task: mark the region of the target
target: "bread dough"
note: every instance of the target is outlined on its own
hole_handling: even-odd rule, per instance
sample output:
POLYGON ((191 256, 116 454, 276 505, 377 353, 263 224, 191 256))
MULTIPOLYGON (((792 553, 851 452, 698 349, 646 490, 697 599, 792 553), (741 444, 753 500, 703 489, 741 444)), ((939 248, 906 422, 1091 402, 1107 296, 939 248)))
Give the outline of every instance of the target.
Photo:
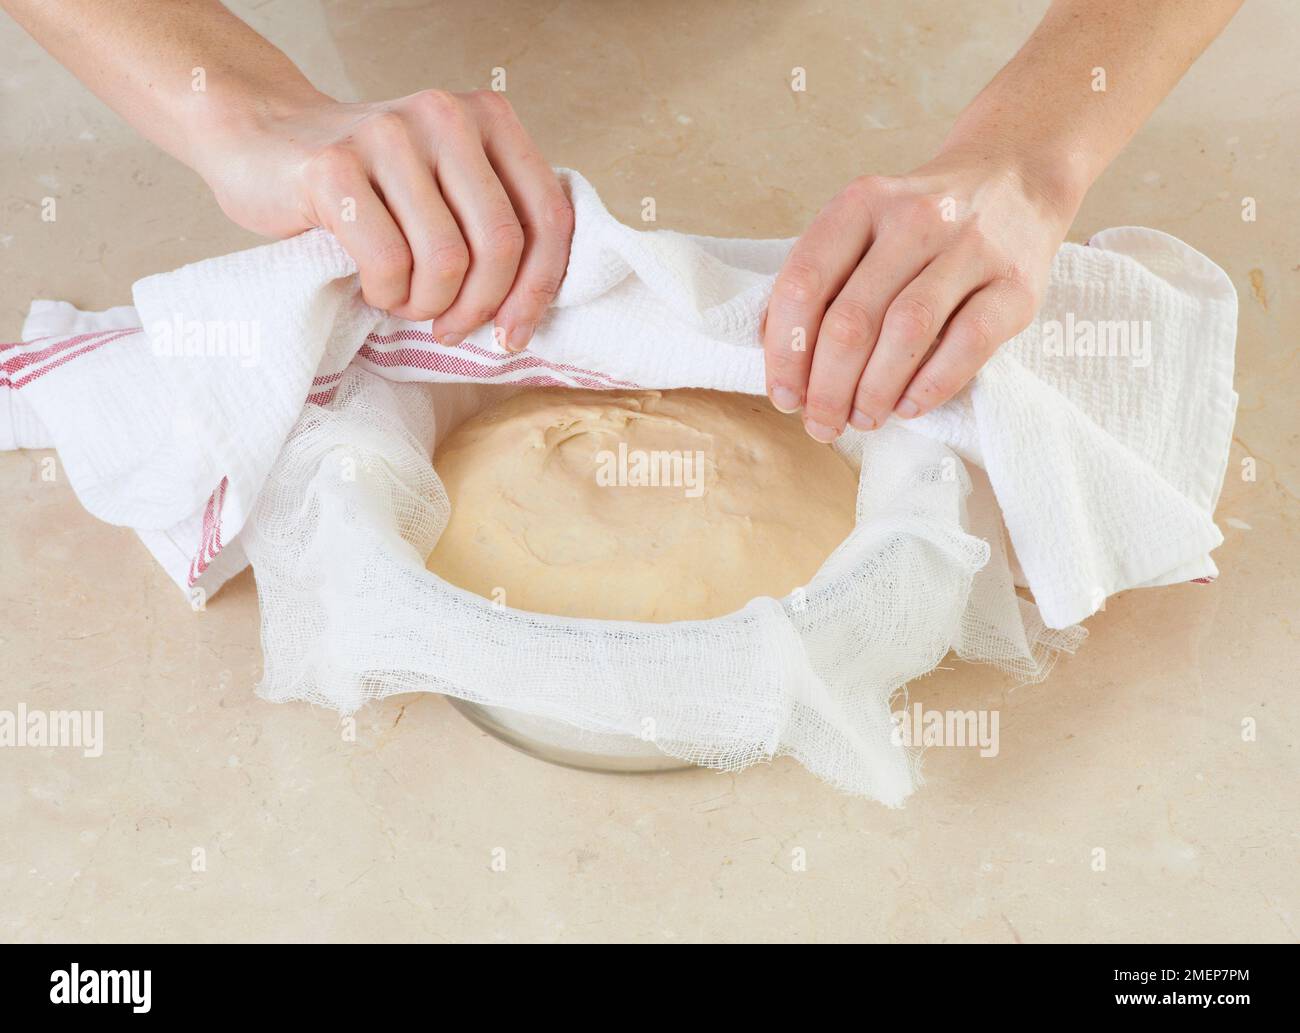
POLYGON ((835 450, 810 439, 796 417, 781 415, 763 398, 701 390, 617 392, 545 388, 525 390, 467 420, 438 447, 433 463, 451 499, 451 518, 426 566, 451 583, 519 609, 565 616, 661 622, 715 617, 739 609, 756 596, 780 597, 805 584, 854 527, 857 474, 835 450))

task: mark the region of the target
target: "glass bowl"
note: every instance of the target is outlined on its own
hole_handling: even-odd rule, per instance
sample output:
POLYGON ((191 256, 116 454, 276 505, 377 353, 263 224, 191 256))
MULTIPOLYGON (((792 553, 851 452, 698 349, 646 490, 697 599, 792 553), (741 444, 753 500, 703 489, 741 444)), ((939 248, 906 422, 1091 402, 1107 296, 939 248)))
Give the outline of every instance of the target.
POLYGON ((448 696, 451 705, 479 728, 519 751, 547 762, 584 771, 631 774, 685 770, 694 766, 678 758, 664 754, 651 742, 642 741, 636 737, 589 732, 557 720, 524 714, 504 708, 486 706, 448 696))

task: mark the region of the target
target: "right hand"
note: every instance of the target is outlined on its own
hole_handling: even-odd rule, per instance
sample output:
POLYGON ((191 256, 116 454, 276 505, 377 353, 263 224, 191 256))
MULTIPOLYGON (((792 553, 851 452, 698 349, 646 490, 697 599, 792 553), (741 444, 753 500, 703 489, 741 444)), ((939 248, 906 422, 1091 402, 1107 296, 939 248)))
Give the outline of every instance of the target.
POLYGON ((358 265, 363 296, 373 306, 412 321, 432 320, 432 333, 441 343, 453 345, 492 319, 499 341, 514 352, 525 347, 563 280, 573 229, 573 209, 564 191, 501 93, 428 90, 388 102, 346 104, 322 96, 258 117, 256 127, 217 135, 198 167, 226 214, 243 228, 274 237, 289 237, 317 225, 331 231, 358 265))
POLYGON ((1027 172, 1023 164, 1004 159, 992 139, 974 154, 951 150, 908 176, 858 178, 830 202, 796 243, 776 281, 764 328, 769 397, 781 411, 804 410, 805 430, 818 441, 833 442, 849 424, 862 432, 882 427, 891 414, 907 420, 931 411, 957 394, 1001 346, 1029 324, 1043 297, 1053 259, 1081 199, 1027 172))

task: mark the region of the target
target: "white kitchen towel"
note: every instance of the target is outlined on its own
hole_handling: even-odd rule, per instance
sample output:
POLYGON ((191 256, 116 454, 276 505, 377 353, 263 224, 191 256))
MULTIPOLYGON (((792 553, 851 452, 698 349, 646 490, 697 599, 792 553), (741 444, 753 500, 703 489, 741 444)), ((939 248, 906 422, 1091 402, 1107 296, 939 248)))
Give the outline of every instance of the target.
MULTIPOLYGON (((423 325, 396 320, 363 304, 353 262, 330 235, 319 231, 142 279, 134 287, 134 307, 85 314, 61 302, 34 301, 20 343, 0 349, 0 448, 54 446, 81 501, 97 518, 134 528, 180 586, 211 592, 245 564, 237 539, 272 465, 305 405, 328 405, 350 363, 392 380, 576 385, 594 388, 692 386, 761 394, 764 382, 758 323, 789 241, 730 240, 633 229, 615 221, 580 174, 561 170, 577 216, 569 268, 557 301, 525 354, 506 355, 485 326, 454 349, 438 345, 423 325)), ((1188 245, 1155 230, 1124 228, 1101 232, 1087 246, 1063 245, 1055 261, 1045 301, 1032 325, 1005 346, 957 399, 907 427, 942 442, 986 472, 1021 569, 1048 628, 1066 628, 1099 609, 1107 596, 1126 588, 1214 577, 1210 552, 1223 540, 1211 519, 1225 472, 1236 403, 1232 382, 1237 297, 1227 274, 1188 245)))

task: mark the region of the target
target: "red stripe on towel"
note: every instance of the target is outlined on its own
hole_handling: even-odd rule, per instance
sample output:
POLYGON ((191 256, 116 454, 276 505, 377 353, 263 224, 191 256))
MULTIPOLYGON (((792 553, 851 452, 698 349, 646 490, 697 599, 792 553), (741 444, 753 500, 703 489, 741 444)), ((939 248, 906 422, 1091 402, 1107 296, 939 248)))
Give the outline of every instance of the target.
MULTIPOLYGON (((0 388, 20 389, 24 386, 77 357, 97 350, 105 345, 120 339, 140 332, 140 327, 122 330, 112 331, 76 350, 56 350, 49 352, 56 356, 45 365, 15 379, 11 378, 9 369, 0 370, 0 388)), ((71 348, 93 335, 77 335, 62 343, 65 349, 71 348)), ((18 359, 9 360, 16 363, 15 369, 20 368, 25 363, 18 363, 18 359)))
POLYGON ((228 477, 225 476, 209 498, 205 508, 200 545, 197 553, 191 563, 188 579, 188 585, 193 586, 215 558, 222 550, 221 519, 228 483, 228 477))

